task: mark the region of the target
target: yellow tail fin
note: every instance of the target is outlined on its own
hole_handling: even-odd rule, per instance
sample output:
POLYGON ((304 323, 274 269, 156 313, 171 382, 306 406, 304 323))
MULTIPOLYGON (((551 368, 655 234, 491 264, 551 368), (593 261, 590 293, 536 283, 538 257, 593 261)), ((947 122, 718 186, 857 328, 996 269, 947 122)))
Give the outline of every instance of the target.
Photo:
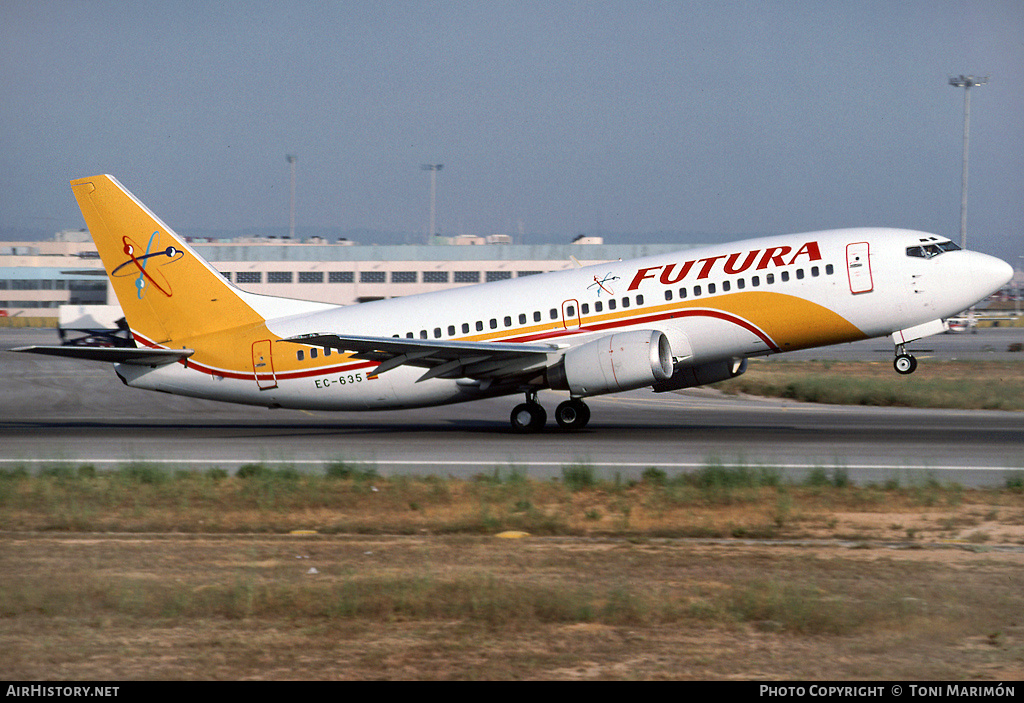
POLYGON ((223 329, 262 322, 263 318, 238 295, 238 291, 113 177, 107 174, 72 181, 71 186, 130 328, 148 341, 165 345, 223 329))

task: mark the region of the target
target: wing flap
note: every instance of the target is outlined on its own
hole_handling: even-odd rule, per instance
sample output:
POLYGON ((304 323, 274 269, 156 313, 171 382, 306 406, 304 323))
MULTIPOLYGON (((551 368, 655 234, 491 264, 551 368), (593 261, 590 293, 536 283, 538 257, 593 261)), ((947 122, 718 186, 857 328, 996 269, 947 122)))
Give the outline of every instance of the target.
POLYGON ((287 338, 282 341, 334 349, 348 353, 357 358, 382 362, 373 374, 378 375, 403 365, 414 366, 428 369, 417 381, 438 377, 455 378, 510 378, 548 360, 549 355, 557 353, 567 345, 445 341, 402 338, 385 338, 323 334, 309 334, 287 338))

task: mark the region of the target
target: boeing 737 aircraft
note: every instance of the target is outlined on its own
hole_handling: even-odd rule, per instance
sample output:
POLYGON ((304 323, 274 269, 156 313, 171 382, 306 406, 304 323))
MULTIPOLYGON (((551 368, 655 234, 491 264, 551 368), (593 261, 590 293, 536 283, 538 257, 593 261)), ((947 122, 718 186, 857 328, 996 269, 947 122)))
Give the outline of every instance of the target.
POLYGON ((904 348, 912 340, 943 331, 943 321, 998 290, 1012 277, 1012 267, 995 257, 963 250, 945 237, 909 230, 865 228, 770 237, 356 305, 341 306, 258 295, 237 289, 110 175, 101 175, 70 182, 136 343, 136 348, 28 347, 17 350, 113 362, 116 375, 130 387, 274 408, 352 411, 422 407, 522 393, 526 399, 510 412, 515 432, 538 431, 548 418, 536 395, 543 388, 569 392, 554 414, 559 427, 583 428, 591 418, 585 397, 647 387, 662 392, 712 383, 742 374, 750 357, 892 335, 897 373, 912 374, 918 363, 904 348))

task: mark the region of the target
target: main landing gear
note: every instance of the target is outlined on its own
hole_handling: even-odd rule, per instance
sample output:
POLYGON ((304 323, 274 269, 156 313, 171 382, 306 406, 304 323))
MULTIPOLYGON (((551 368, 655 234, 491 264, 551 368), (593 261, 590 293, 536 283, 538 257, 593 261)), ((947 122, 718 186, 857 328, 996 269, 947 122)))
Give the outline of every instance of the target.
POLYGON ((584 428, 589 421, 591 414, 589 407, 581 399, 570 399, 558 405, 555 412, 555 418, 558 425, 563 429, 568 429, 572 430, 584 428))
POLYGON ((547 419, 546 410, 536 401, 536 393, 526 393, 526 402, 514 407, 510 416, 510 420, 513 430, 518 433, 536 432, 543 428, 547 419))
POLYGON ((894 360, 894 368, 899 374, 906 375, 913 373, 916 369, 918 364, 916 359, 913 355, 906 353, 903 343, 896 346, 896 356, 894 360))
MULTIPOLYGON (((547 420, 547 414, 543 407, 537 401, 535 392, 527 392, 526 401, 514 407, 510 416, 510 420, 513 430, 518 433, 527 433, 540 431, 545 425, 547 420)), ((589 407, 580 399, 570 399, 558 405, 555 412, 555 419, 560 428, 570 430, 580 429, 586 426, 589 421, 591 414, 589 407)))

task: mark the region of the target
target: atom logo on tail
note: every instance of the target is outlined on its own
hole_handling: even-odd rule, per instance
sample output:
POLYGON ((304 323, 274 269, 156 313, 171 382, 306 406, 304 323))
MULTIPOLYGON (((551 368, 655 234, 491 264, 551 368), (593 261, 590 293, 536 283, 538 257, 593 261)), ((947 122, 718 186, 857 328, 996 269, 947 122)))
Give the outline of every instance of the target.
POLYGON ((110 275, 120 277, 137 275, 135 283, 138 298, 142 300, 151 285, 168 298, 173 295, 169 280, 158 269, 162 266, 180 260, 185 253, 172 245, 162 249, 160 247, 160 232, 155 230, 150 237, 145 252, 128 236, 122 236, 124 254, 129 258, 114 269, 110 275), (149 260, 165 256, 167 260, 148 267, 149 260))

